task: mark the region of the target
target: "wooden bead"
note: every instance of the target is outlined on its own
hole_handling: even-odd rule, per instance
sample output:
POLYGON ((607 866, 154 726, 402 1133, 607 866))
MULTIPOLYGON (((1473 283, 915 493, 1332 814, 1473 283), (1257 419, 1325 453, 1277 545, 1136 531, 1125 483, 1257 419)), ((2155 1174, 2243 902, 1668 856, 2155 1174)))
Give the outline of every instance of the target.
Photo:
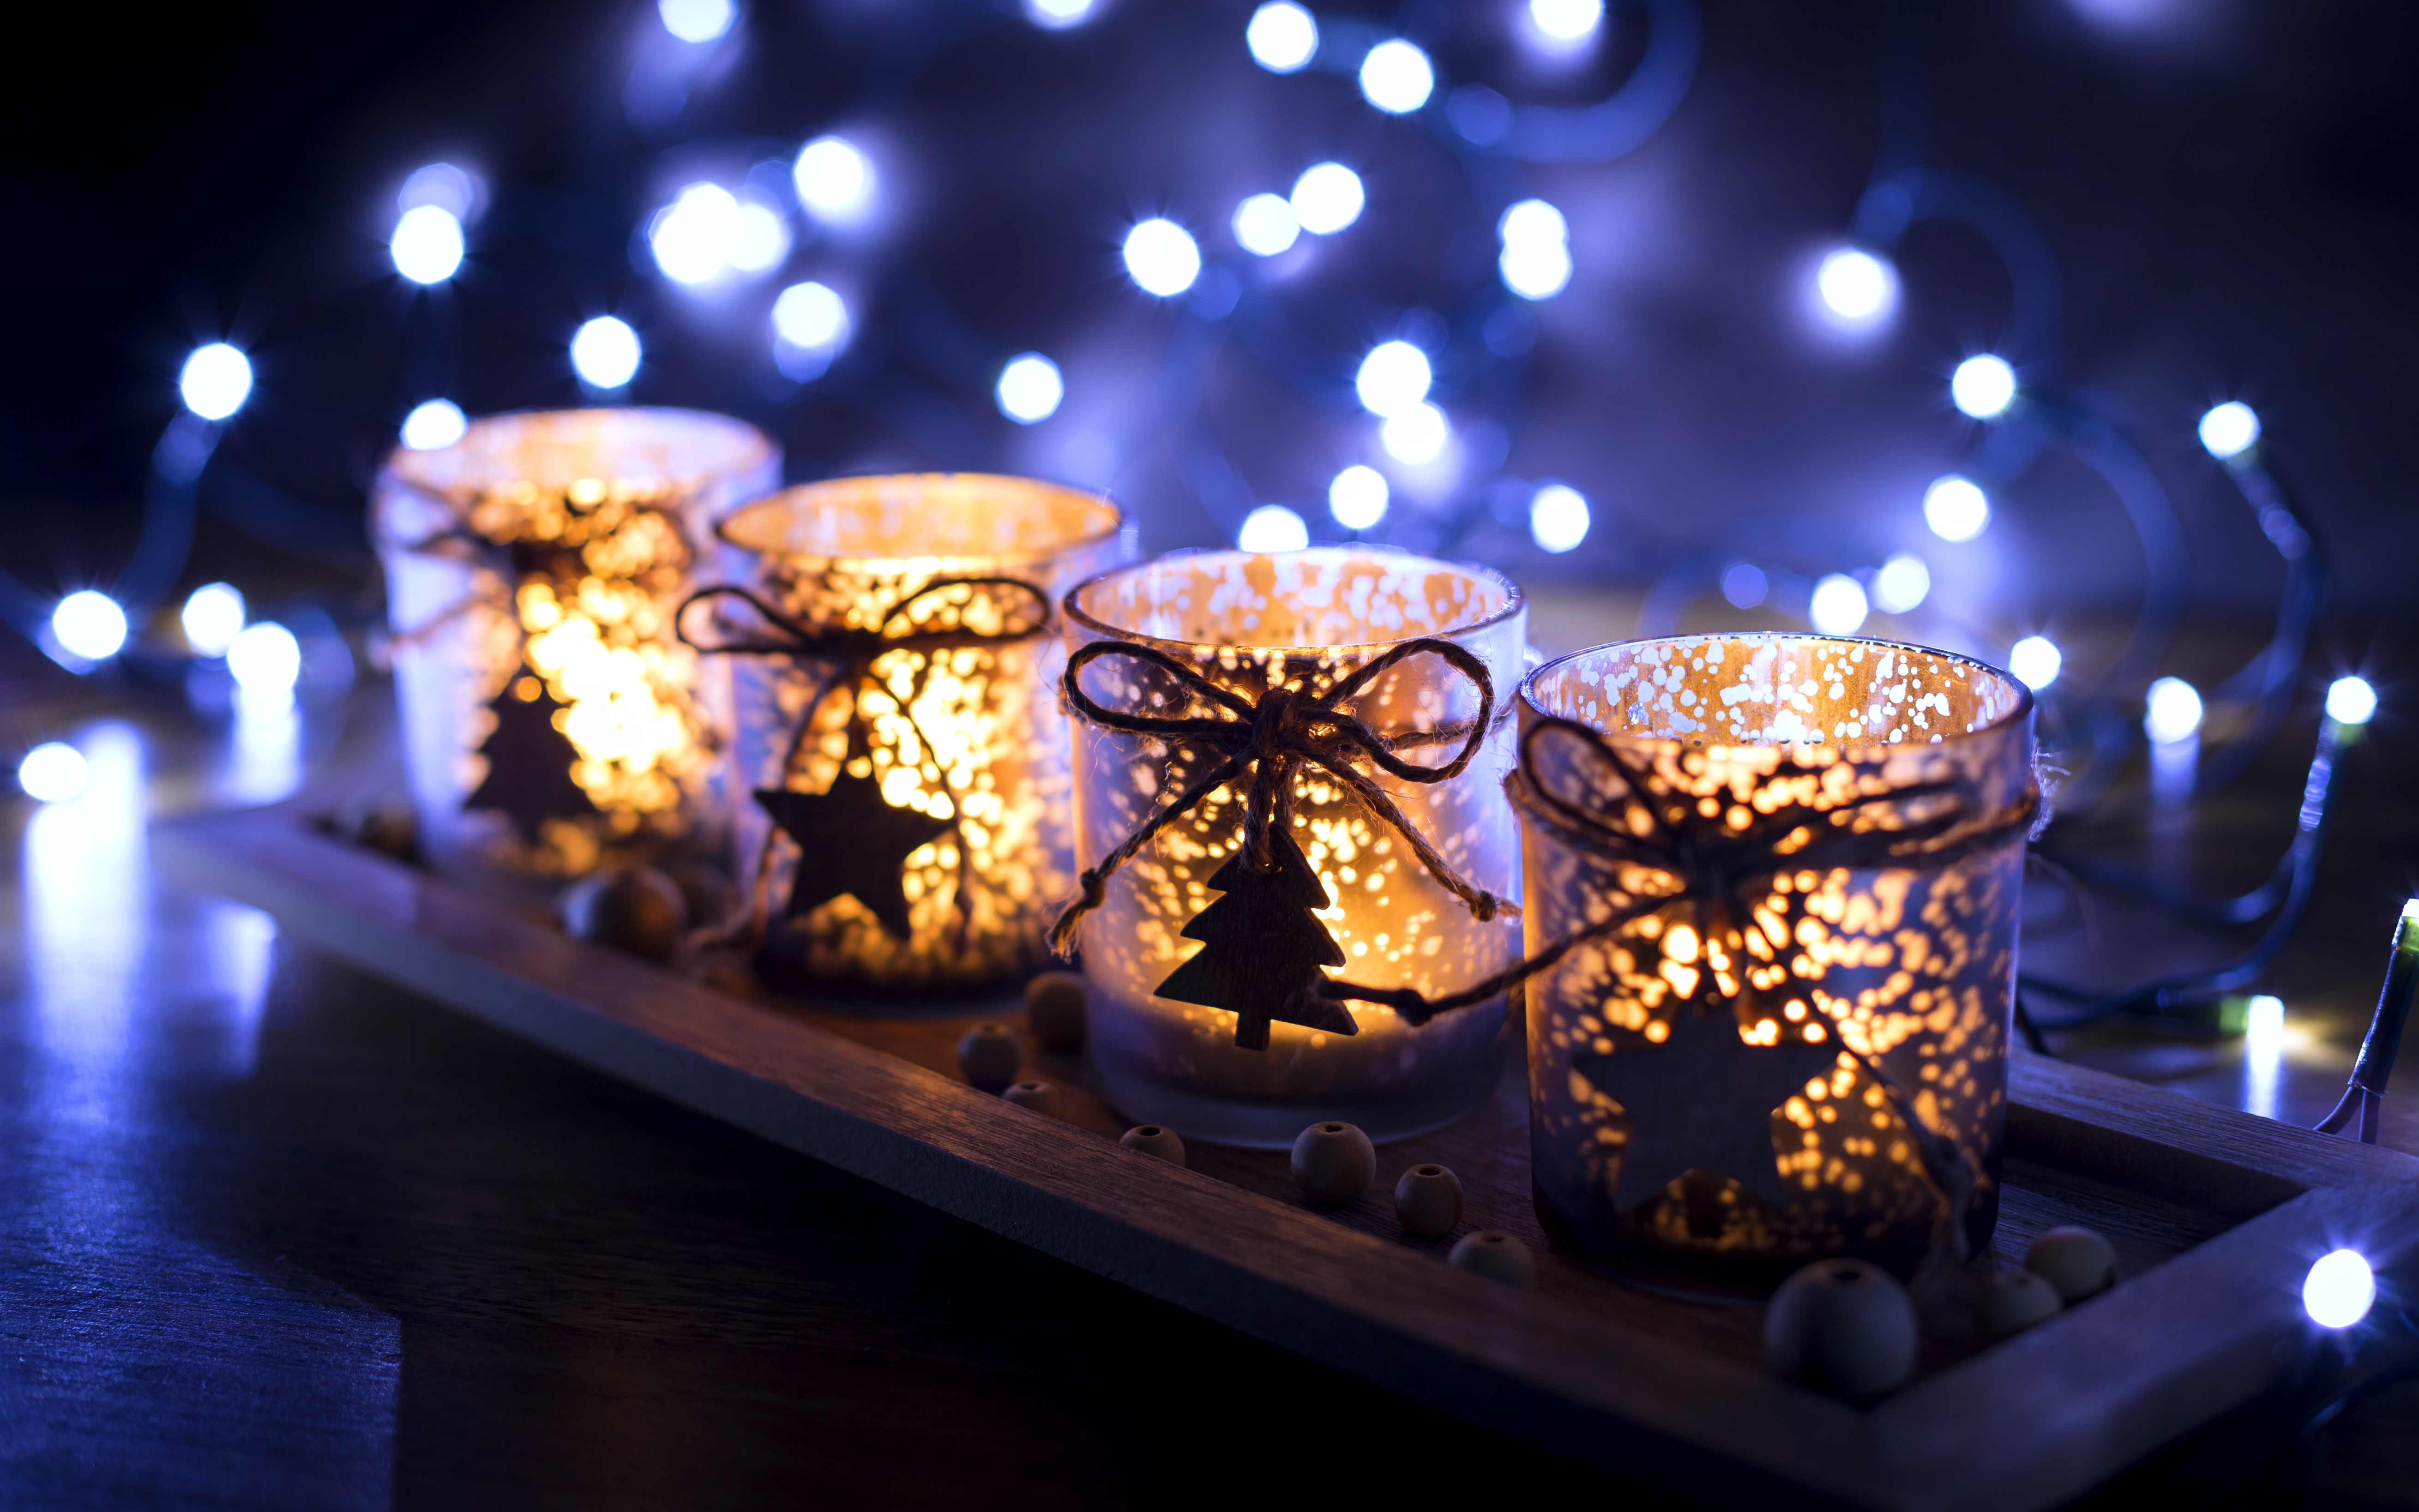
POLYGON ((1976 1321, 1980 1331, 1987 1338, 1997 1341, 2027 1329, 2059 1312, 2064 1304, 2057 1289, 2042 1277, 2029 1271, 2013 1270, 1993 1273, 1982 1279, 1976 1300, 1976 1321))
POLYGON ((1374 1180, 1376 1165, 1374 1146, 1365 1134, 1352 1124, 1333 1121, 1315 1124, 1302 1131, 1291 1150, 1291 1170, 1304 1198, 1316 1204, 1337 1205, 1357 1201, 1367 1193, 1374 1180))
POLYGON ((1524 1243, 1516 1237, 1499 1230, 1479 1230, 1464 1236, 1455 1245, 1447 1257, 1451 1264, 1520 1289, 1533 1289, 1535 1279, 1534 1260, 1524 1243))
POLYGON ((2096 1230, 2077 1226, 2056 1227, 2038 1236, 2027 1251, 2024 1269, 2047 1280, 2067 1304, 2077 1302, 2112 1288, 2117 1280, 2115 1253, 2109 1242, 2096 1230))
POLYGON ((999 1023, 981 1023, 968 1029, 960 1039, 957 1049, 959 1063, 968 1083, 986 1090, 1000 1091, 1015 1081, 1022 1065, 1022 1048, 1012 1032, 999 1023))
POLYGON ((1061 971, 1041 972, 1028 983, 1025 993, 1028 1027, 1040 1045, 1054 1050, 1070 1051, 1079 1047, 1084 1038, 1086 1020, 1086 980, 1079 974, 1061 971))
POLYGON ((664 873, 649 867, 630 867, 584 878, 562 894, 559 906, 565 932, 576 939, 605 946, 656 962, 670 961, 688 925, 686 904, 677 886, 664 873))
POLYGON ((1158 1125, 1141 1125, 1129 1130, 1120 1137, 1120 1145, 1184 1167, 1188 1164, 1183 1140, 1174 1132, 1158 1125))
POLYGON ((1438 1237, 1449 1232, 1459 1223, 1464 1196, 1458 1180, 1449 1168, 1436 1165, 1423 1165, 1407 1169, 1396 1184, 1394 1195, 1395 1209, 1406 1232, 1422 1237, 1438 1237))
POLYGON ((1916 1314, 1904 1288, 1882 1268, 1856 1258, 1819 1261, 1796 1272, 1776 1291, 1766 1309, 1764 1335, 1768 1363, 1776 1372, 1843 1395, 1867 1397, 1895 1389, 1911 1376, 1918 1356, 1919 1339, 1916 1314))
POLYGON ((1014 1082, 1001 1095, 1005 1101, 1054 1119, 1063 1117, 1063 1100, 1058 1088, 1043 1081, 1028 1079, 1014 1082))

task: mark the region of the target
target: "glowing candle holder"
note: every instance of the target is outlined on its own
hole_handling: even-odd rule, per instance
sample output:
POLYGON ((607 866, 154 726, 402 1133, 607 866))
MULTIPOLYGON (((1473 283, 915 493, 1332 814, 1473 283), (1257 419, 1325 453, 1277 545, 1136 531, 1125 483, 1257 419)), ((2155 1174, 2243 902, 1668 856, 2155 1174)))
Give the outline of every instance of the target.
POLYGON ((2023 852, 2038 807, 2029 692, 2007 673, 1945 653, 1864 640, 1788 635, 1690 637, 1599 647, 1547 664, 1522 685, 1522 769, 1511 786, 1524 823, 1529 955, 1568 949, 1528 987, 1533 1169, 1541 1216, 1578 1243, 1642 1268, 1761 1287, 1814 1257, 1856 1254, 1909 1273, 1944 1238, 1980 1249, 1995 1223, 2023 852))
POLYGON ((673 619, 712 548, 711 521, 739 501, 778 483, 779 451, 756 428, 720 415, 669 409, 604 409, 501 415, 475 421, 454 446, 390 455, 373 497, 373 529, 387 575, 393 663, 408 773, 424 856, 440 869, 547 883, 608 864, 717 850, 723 825, 715 767, 728 716, 724 676, 674 639, 673 619))
POLYGON ((1081 859, 1094 872, 1238 749, 1254 721, 1327 750, 1381 795, 1375 804, 1317 761, 1264 747, 1255 766, 1201 795, 1110 871, 1079 933, 1091 995, 1087 1047, 1105 1095, 1126 1114, 1214 1142, 1281 1148, 1318 1119, 1347 1119, 1380 1140, 1441 1125, 1483 1099, 1496 1083, 1508 1033, 1502 995, 1415 1025, 1390 1006, 1239 995, 1261 970, 1291 974, 1295 994, 1333 978, 1437 995, 1475 982, 1518 958, 1512 909, 1483 922, 1471 896, 1518 897, 1518 831, 1502 790, 1514 736, 1506 707, 1524 656, 1525 608, 1518 589, 1491 570, 1355 547, 1275 554, 1226 551, 1175 555, 1102 577, 1067 596, 1071 681, 1081 683, 1074 731, 1081 859), (1433 780, 1405 780, 1319 720, 1324 699, 1433 780), (1267 763, 1283 759, 1287 775, 1264 787, 1268 888, 1254 891, 1252 814, 1267 763), (1138 727, 1128 718, 1221 721, 1200 739, 1138 727), (1435 650, 1398 655, 1423 637, 1447 644, 1490 688, 1435 650), (1275 692, 1291 701, 1289 717, 1271 714, 1275 692), (1434 848, 1436 864, 1422 859, 1413 834, 1434 848), (1439 868, 1466 884, 1458 896, 1439 868))
POLYGON ((721 525, 729 588, 686 616, 701 643, 754 654, 732 656, 736 733, 732 751, 735 857, 757 936, 759 971, 776 985, 901 995, 970 991, 1029 975, 1048 960, 1042 933, 1073 885, 1068 739, 1055 685, 1064 655, 1050 620, 1056 594, 1117 560, 1119 511, 1098 496, 1025 479, 969 474, 849 478, 788 489, 747 505, 721 525))

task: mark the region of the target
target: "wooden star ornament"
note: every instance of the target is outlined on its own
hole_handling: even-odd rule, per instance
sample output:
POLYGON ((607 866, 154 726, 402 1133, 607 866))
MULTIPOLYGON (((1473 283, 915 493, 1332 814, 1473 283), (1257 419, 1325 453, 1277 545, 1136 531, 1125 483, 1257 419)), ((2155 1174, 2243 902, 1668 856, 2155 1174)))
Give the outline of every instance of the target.
POLYGON ((891 936, 905 940, 911 933, 910 905, 903 890, 902 871, 909 855, 952 831, 955 822, 887 803, 875 778, 841 773, 823 795, 786 791, 757 791, 754 798, 800 848, 785 915, 793 918, 844 894, 855 898, 891 936))

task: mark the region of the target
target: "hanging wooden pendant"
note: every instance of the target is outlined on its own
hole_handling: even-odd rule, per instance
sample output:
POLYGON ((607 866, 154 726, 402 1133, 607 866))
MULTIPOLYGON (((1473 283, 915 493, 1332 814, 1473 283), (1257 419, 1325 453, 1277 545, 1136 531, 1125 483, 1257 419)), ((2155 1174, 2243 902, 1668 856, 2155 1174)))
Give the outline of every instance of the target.
POLYGON ((477 752, 488 761, 485 778, 465 801, 465 809, 503 811, 526 844, 535 845, 546 819, 578 817, 597 812, 593 801, 571 774, 579 753, 553 721, 567 707, 554 699, 539 678, 525 674, 512 681, 488 705, 496 719, 495 728, 477 752))
POLYGON ((951 832, 955 822, 886 802, 878 779, 841 773, 823 795, 786 791, 757 791, 754 798, 801 849, 793 874, 785 915, 793 918, 842 895, 852 896, 873 915, 882 929, 895 938, 907 939, 913 929, 901 874, 906 859, 914 851, 951 832))
POLYGON ((1154 991, 1159 997, 1225 1010, 1237 1013, 1234 1042, 1239 1049, 1266 1050, 1272 1020, 1341 1035, 1356 1035, 1359 1026, 1341 1004, 1319 995, 1323 967, 1344 965, 1346 957, 1313 911, 1332 906, 1329 892, 1291 837, 1279 830, 1271 839, 1275 870, 1264 873, 1252 867, 1240 848, 1210 878, 1207 886, 1223 893, 1193 918, 1181 934, 1204 942, 1204 949, 1178 966, 1154 991))

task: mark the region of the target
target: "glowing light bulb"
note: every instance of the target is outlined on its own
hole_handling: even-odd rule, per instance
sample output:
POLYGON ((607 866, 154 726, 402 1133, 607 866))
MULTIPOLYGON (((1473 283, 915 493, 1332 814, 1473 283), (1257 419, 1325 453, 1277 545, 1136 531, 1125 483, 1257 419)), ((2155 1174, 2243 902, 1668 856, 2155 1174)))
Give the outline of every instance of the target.
POLYGON ((1952 401, 1960 411, 1975 419, 1993 419, 2004 413, 2016 397, 2017 382, 2013 368, 2003 359, 1988 353, 1964 360, 1953 372, 1950 384, 1952 401))
POLYGON ((21 762, 17 775, 20 788, 38 802, 46 804, 69 802, 84 793, 90 775, 85 758, 74 748, 60 742, 48 742, 36 746, 21 762))
POLYGON ((1238 244, 1257 256, 1273 256, 1291 248, 1299 238, 1302 228, 1292 207, 1286 197, 1270 192, 1250 195, 1237 208, 1231 224, 1238 244))
POLYGON ((1898 553, 1887 559, 1875 575, 1872 594, 1873 607, 1886 613, 1902 614, 1909 612, 1920 606, 1929 595, 1931 580, 1927 563, 1920 557, 1911 553, 1898 553))
POLYGON ((1299 176, 1289 196, 1289 208, 1302 229, 1316 235, 1331 235, 1345 229, 1360 218, 1365 204, 1365 191, 1360 177, 1349 168, 1338 162, 1329 162, 1314 165, 1299 176))
POLYGON ((1328 496, 1332 514, 1339 524, 1352 531, 1368 531, 1382 521, 1390 506, 1391 489, 1384 475, 1365 465, 1354 465, 1342 470, 1331 483, 1328 496))
POLYGON ((222 581, 197 587, 183 604, 178 620, 190 648, 200 657, 223 656, 246 624, 246 605, 240 591, 222 581))
POLYGON ((850 318, 844 302, 838 293, 819 282, 809 281, 785 288, 773 304, 772 318, 778 337, 793 346, 809 350, 831 350, 844 344, 850 332, 850 318))
POLYGON ((2009 671, 2020 681, 2037 692, 2056 683, 2062 669, 2062 654, 2053 641, 2037 635, 2023 638, 2011 648, 2009 656, 2009 671))
POLYGON ((1859 248, 1840 248, 1824 256, 1816 272, 1816 292, 1828 322, 1842 330, 1863 330, 1885 323, 1896 310, 1900 296, 1900 280, 1892 262, 1859 248))
POLYGON ((1809 616, 1812 627, 1824 635, 1851 636, 1865 624, 1869 611, 1868 596, 1863 585, 1853 577, 1836 573, 1826 575, 1818 580, 1810 598, 1809 616))
POLYGON ((1147 292, 1167 299, 1189 289, 1199 276, 1202 261, 1195 239, 1183 227, 1165 218, 1152 218, 1137 224, 1128 234, 1121 248, 1123 260, 1132 281, 1147 292))
POLYGON ((1991 511, 1988 498, 1980 487, 1961 475, 1949 474, 1934 481, 1925 491, 1922 508, 1928 526, 1943 540, 1958 544, 1974 539, 1988 526, 1991 511))
POLYGON ((2261 424, 2257 415, 2248 405, 2236 401, 2217 405, 2207 411, 2198 421, 2197 431, 2199 441, 2213 458, 2229 460, 2242 454, 2257 442, 2261 433, 2261 424))
POLYGON ((1556 555, 1573 550, 1584 542, 1592 525, 1592 515, 1587 499, 1576 489, 1564 484, 1548 484, 1537 489, 1530 499, 1529 522, 1533 541, 1540 549, 1556 555))
POLYGON ((427 401, 414 408, 407 416, 400 430, 400 441, 406 449, 420 451, 441 449, 458 442, 467 432, 468 418, 458 406, 449 400, 439 398, 427 401))
POLYGON ((393 264, 401 275, 423 285, 434 285, 449 279, 459 268, 466 249, 461 223, 450 210, 435 205, 421 205, 404 212, 398 221, 389 245, 393 264))
POLYGON ((849 225, 862 220, 872 208, 877 184, 872 165, 863 151, 849 140, 836 135, 826 135, 808 142, 795 161, 792 177, 802 206, 818 220, 832 225, 849 225))
POLYGON ((578 329, 569 348, 572 364, 579 378, 590 386, 604 390, 619 389, 631 381, 641 363, 642 347, 635 330, 615 316, 602 316, 588 321, 578 329))
POLYGON ((1600 26, 1604 14, 1604 0, 1530 0, 1528 10, 1531 21, 1546 37, 1561 42, 1576 42, 1593 34, 1600 26))
POLYGON ((51 632, 60 647, 85 661, 99 662, 116 655, 128 640, 129 623, 122 608, 107 595, 93 590, 83 590, 68 594, 55 606, 51 618, 51 632))
POLYGON ((300 673, 301 656, 298 640, 288 628, 270 621, 247 625, 228 645, 225 656, 228 670, 243 696, 274 702, 290 696, 300 673))
POLYGON ((1380 428, 1380 444, 1390 456, 1402 463, 1415 467, 1435 460, 1450 440, 1450 425, 1441 408, 1423 401, 1387 418, 1380 428))
POLYGON ((1413 43, 1398 39, 1381 42, 1367 53, 1358 72, 1361 90, 1370 104, 1386 114, 1402 115, 1419 110, 1429 99, 1435 86, 1434 69, 1426 54, 1413 43))
POLYGON ((709 282, 724 271, 739 235, 739 206, 733 194, 712 183, 698 183, 683 188, 671 205, 657 212, 649 224, 647 235, 655 259, 666 276, 686 285, 709 282))
POLYGON ((1002 414, 1021 424, 1033 424, 1050 417, 1059 408, 1065 393, 1061 371, 1052 360, 1038 352, 1026 352, 1007 363, 996 383, 995 400, 1002 414))
POLYGON ((2337 1249, 2312 1264, 2303 1287, 2303 1302, 2308 1317, 2319 1326, 2331 1329, 2344 1329, 2363 1321, 2375 1303, 2376 1289, 2373 1269, 2362 1255, 2349 1249, 2337 1249))
POLYGON ((2171 676, 2156 679, 2147 691, 2144 731, 2154 743, 2169 744, 2190 738, 2199 730, 2205 714, 2202 697, 2188 681, 2171 676))
POLYGON ((658 14, 667 32, 683 41, 701 44, 717 39, 730 31, 738 15, 732 0, 658 0, 658 14))
POLYGON ((1369 412, 1388 418, 1404 413, 1425 400, 1433 383, 1432 366, 1425 353, 1411 343, 1397 339, 1381 343, 1367 353, 1356 373, 1355 387, 1360 401, 1369 412))
POLYGON ((250 362, 243 352, 225 343, 211 343, 195 349, 187 359, 179 374, 179 393, 186 407, 202 420, 218 421, 229 418, 241 409, 253 389, 254 377, 250 362))
POLYGON ((1734 607, 1741 609, 1751 609, 1760 606, 1767 596, 1769 586, 1766 575, 1752 563, 1741 562, 1730 564, 1725 570, 1720 580, 1720 588, 1725 599, 1734 607))
POLYGON ((1025 10, 1028 19, 1044 29, 1060 30, 1079 25, 1093 16, 1097 0, 1025 0, 1025 10))
POLYGON ((1245 41, 1252 57, 1261 68, 1282 75, 1298 71, 1311 63, 1318 45, 1318 28, 1310 11, 1290 0, 1272 0, 1256 8, 1246 27, 1245 41))
POLYGON ((1238 532, 1237 543, 1240 549, 1256 552, 1285 552, 1304 549, 1308 544, 1307 524, 1298 513, 1283 505, 1270 504, 1256 507, 1249 513, 1238 532))
POLYGON ((2372 686, 2360 676, 2347 676, 2335 680, 2330 686, 2325 700, 2325 711, 2328 717, 2342 725, 2364 726, 2372 719, 2379 706, 2379 698, 2372 686))

